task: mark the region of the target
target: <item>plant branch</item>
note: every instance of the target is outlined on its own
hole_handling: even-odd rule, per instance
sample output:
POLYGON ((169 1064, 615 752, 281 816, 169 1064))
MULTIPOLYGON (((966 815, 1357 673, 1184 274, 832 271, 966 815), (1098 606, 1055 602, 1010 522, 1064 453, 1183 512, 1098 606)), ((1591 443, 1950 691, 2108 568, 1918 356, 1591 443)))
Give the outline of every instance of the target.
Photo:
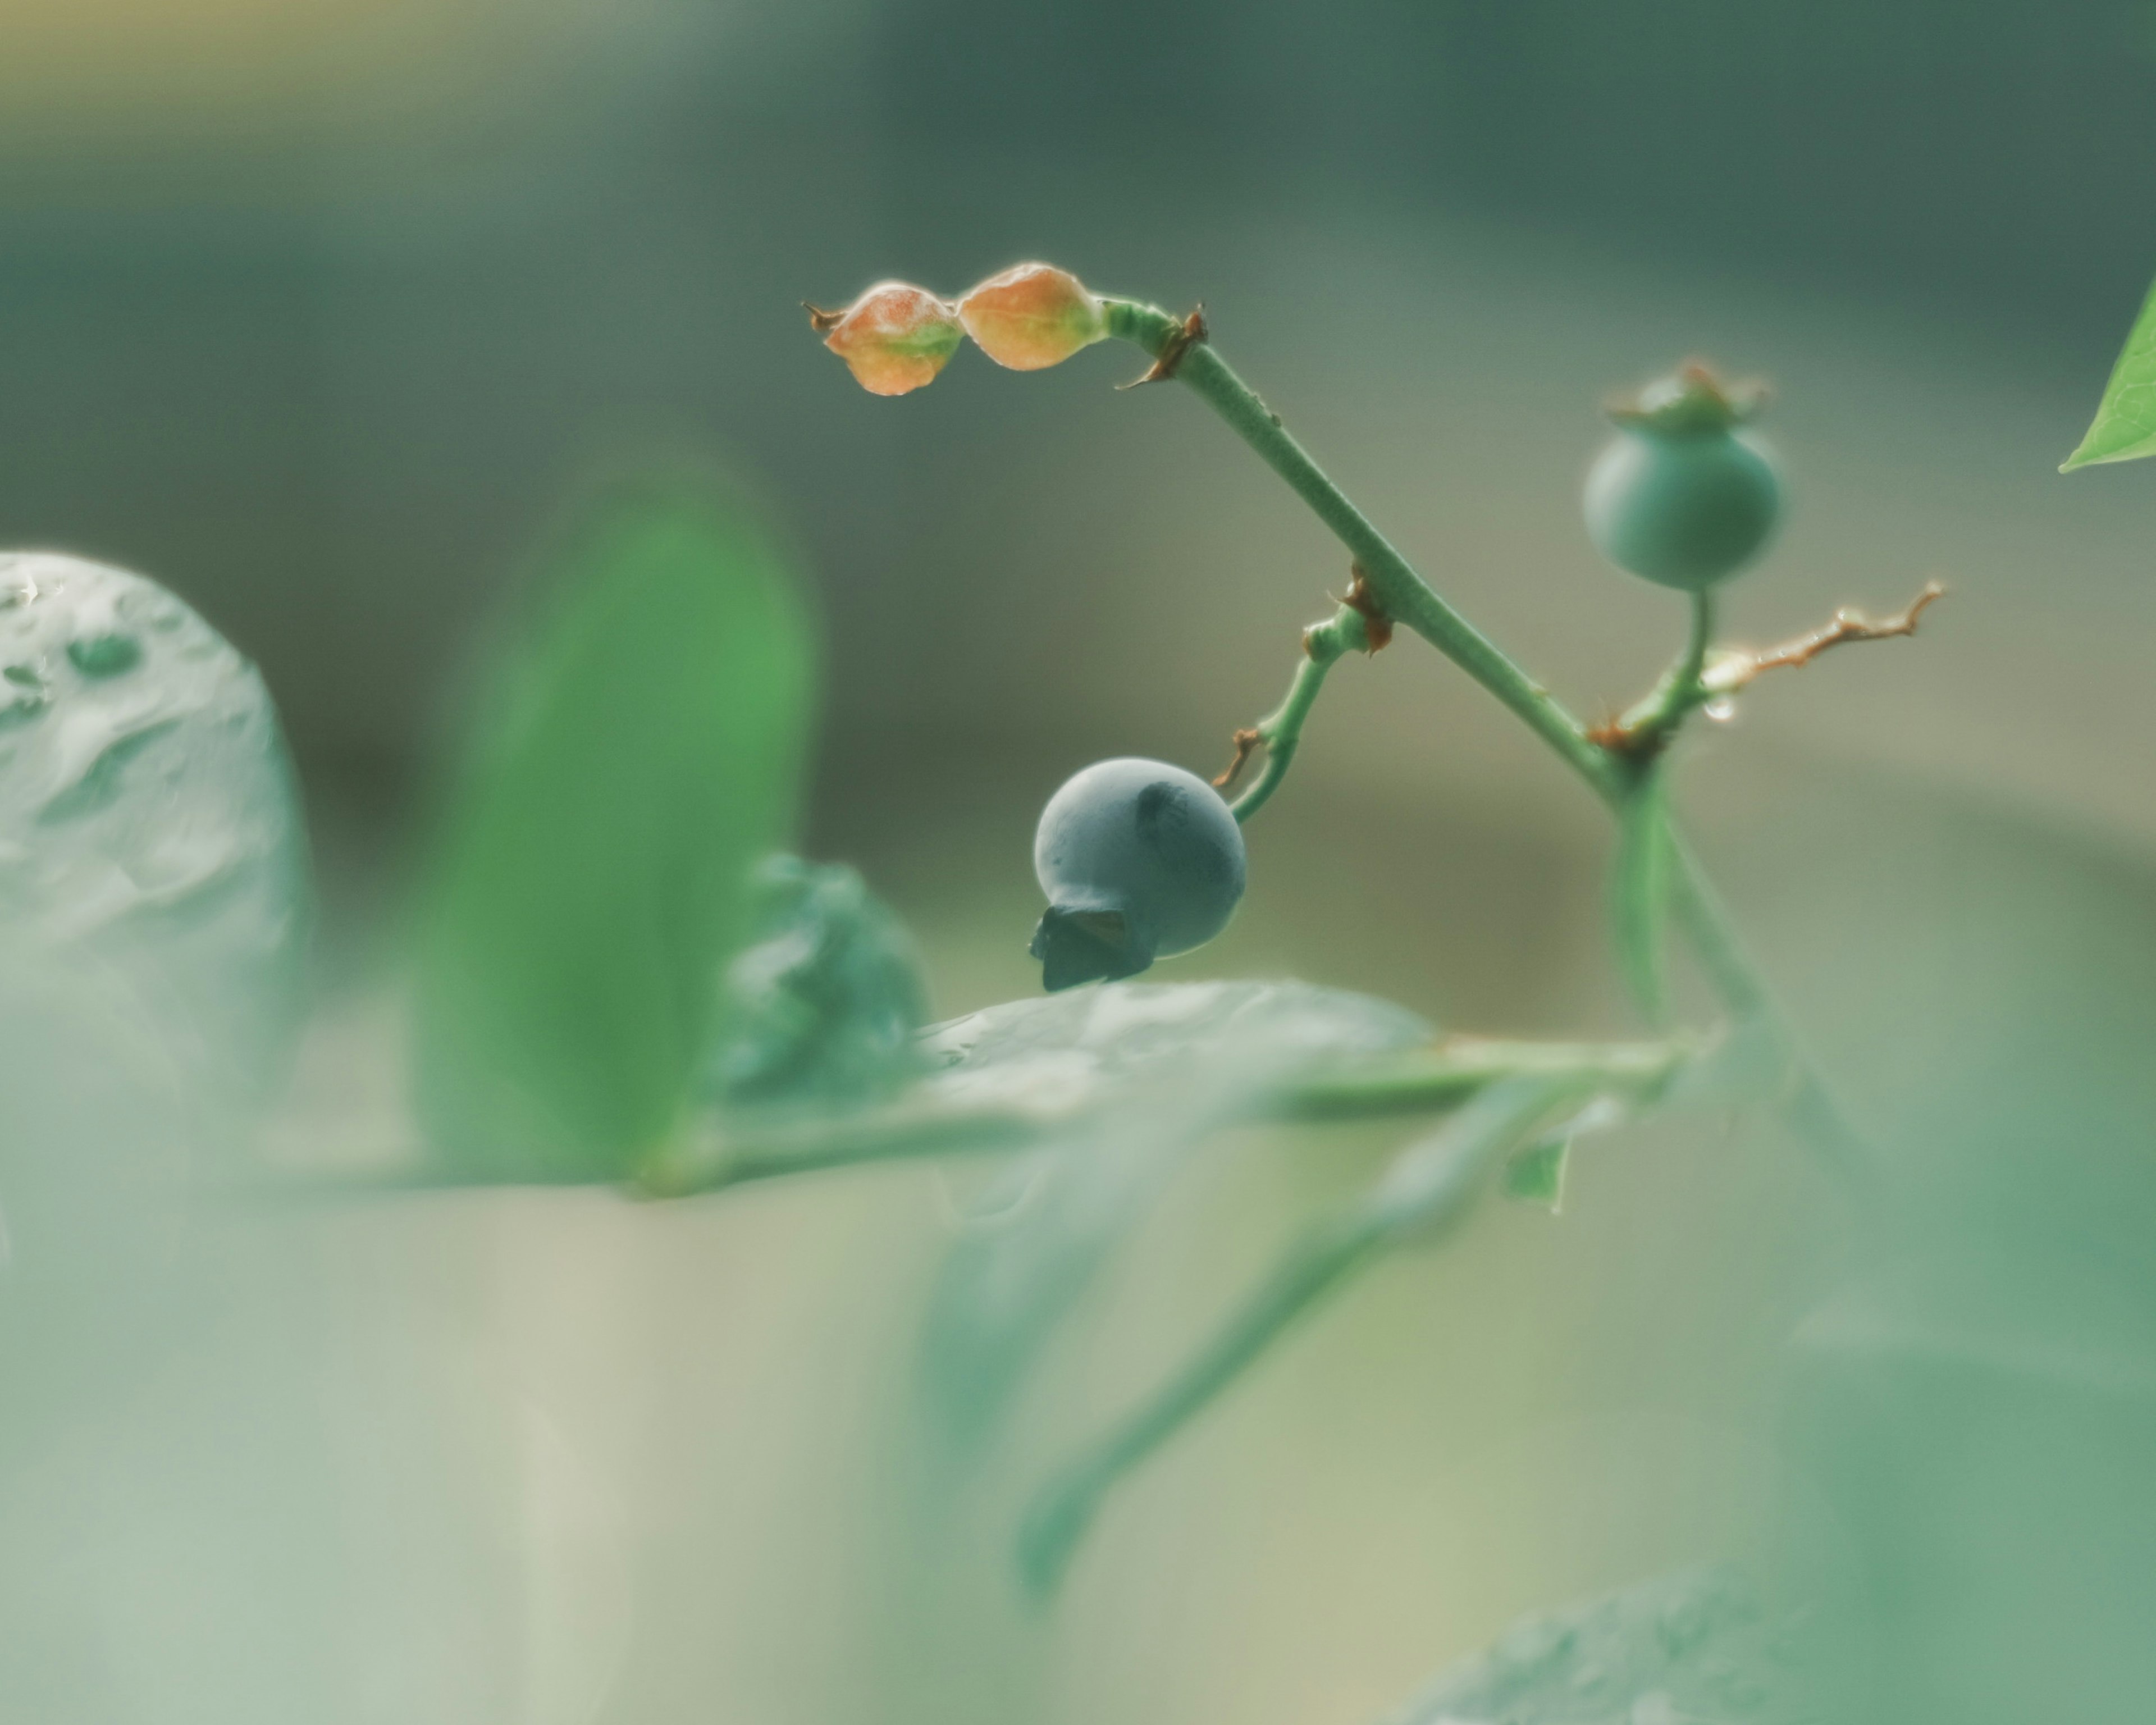
MULTIPOLYGON (((1366 610, 1355 603, 1356 590, 1331 619, 1304 631, 1302 659, 1282 705, 1251 727, 1235 732, 1235 755, 1227 768, 1212 783, 1224 793, 1232 787, 1252 752, 1263 748, 1266 761, 1259 778, 1230 805, 1237 821, 1245 822, 1268 800, 1285 776, 1300 742, 1302 726, 1331 668, 1348 650, 1373 652, 1384 643, 1366 610)), ((1355 577, 1359 591, 1363 578, 1358 569, 1355 577)))
POLYGON ((1054 1589, 1110 1489, 1222 1393, 1283 1333, 1330 1291, 1395 1245, 1436 1236, 1466 1214, 1486 1175, 1505 1153, 1525 1142, 1568 1105, 1579 1102, 1593 1087, 1573 1078, 1517 1076, 1486 1090, 1432 1137, 1402 1152, 1373 1186, 1306 1232, 1250 1296, 1162 1386, 1056 1476, 1035 1497, 1020 1528, 1019 1561, 1024 1580, 1037 1596, 1054 1589))
POLYGON ((1732 652, 1721 655, 1700 680, 1708 696, 1734 692, 1765 670, 1803 666, 1825 651, 1845 644, 1914 635, 1922 613, 1948 591, 1942 582, 1933 578, 1898 614, 1875 623, 1852 608, 1840 609, 1828 624, 1778 646, 1758 652, 1732 652))
POLYGON ((1715 616, 1714 596, 1710 589, 1689 594, 1689 625, 1686 646, 1679 659, 1659 680, 1650 693, 1615 720, 1594 728, 1589 734, 1597 744, 1641 768, 1658 757, 1688 716, 1712 696, 1702 677, 1712 644, 1715 616))
MULTIPOLYGON (((1337 487, 1259 398, 1220 358, 1201 319, 1193 326, 1140 301, 1104 300, 1111 334, 1173 363, 1168 374, 1191 388, 1301 498, 1353 554, 1387 614, 1414 630, 1458 665, 1522 721, 1614 808, 1620 808, 1636 774, 1622 756, 1597 742, 1569 711, 1443 599, 1337 487)), ((1788 1028, 1698 865, 1672 829, 1672 892, 1676 916, 1710 981, 1730 1012, 1770 1024, 1788 1039, 1788 1028)), ((1821 1080, 1805 1065, 1792 1100, 1792 1114, 1806 1134, 1840 1166, 1867 1149, 1834 1106, 1821 1080)), ((1713 665, 1697 679, 1711 694, 1722 692, 1713 665)), ((1842 633, 1839 639, 1876 638, 1842 633)), ((1695 637, 1703 619, 1695 612, 1695 637)))
POLYGON ((1228 366, 1209 341, 1187 339, 1185 324, 1158 308, 1125 300, 1106 300, 1110 334, 1132 341, 1158 359, 1182 340, 1172 375, 1205 401, 1311 508, 1349 551, 1364 573, 1370 592, 1386 615, 1423 636, 1491 692, 1591 783, 1613 788, 1615 764, 1563 706, 1440 597, 1329 479, 1260 399, 1228 366))

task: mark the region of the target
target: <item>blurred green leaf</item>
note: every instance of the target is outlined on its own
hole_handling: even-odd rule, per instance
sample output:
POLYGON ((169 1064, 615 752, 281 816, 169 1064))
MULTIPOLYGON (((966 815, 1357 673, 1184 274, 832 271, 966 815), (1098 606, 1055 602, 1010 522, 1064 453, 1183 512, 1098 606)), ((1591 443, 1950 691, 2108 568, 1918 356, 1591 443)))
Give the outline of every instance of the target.
POLYGON ((1678 1725, 1741 1718, 1755 1725, 1800 1725, 1804 1722, 1848 1716, 1820 1706, 1828 1651, 1815 1624, 1771 1612, 1752 1588, 1730 1570, 1710 1568, 1654 1579, 1563 1610, 1521 1618, 1502 1634, 1487 1653, 1445 1672, 1393 1725, 1453 1725, 1453 1722, 1503 1720, 1512 1725, 1678 1725))
POLYGON ((207 1097, 242 1110, 260 1105, 284 1082, 300 1019, 313 888, 300 802, 275 710, 260 676, 223 637, 171 593, 145 577, 61 553, 0 553, 0 968, 44 964, 80 977, 100 971, 138 1002, 176 1060, 207 1097))
POLYGON ((2115 363, 2094 418, 2080 444, 2061 467, 2062 473, 2088 465, 2130 459, 2156 454, 2156 288, 2151 289, 2115 363))
POLYGON ((494 693, 428 881, 418 931, 415 1012, 418 1101, 432 1144, 455 1178, 537 1182, 614 1179, 674 1130, 716 1027, 721 967, 750 931, 753 864, 785 840, 793 814, 814 682, 811 635, 771 534, 739 497, 707 484, 654 480, 616 489, 586 509, 553 552, 547 609, 494 693))
POLYGON ((1621 814, 1612 886, 1612 926, 1618 960, 1627 984, 1650 1023, 1661 1024, 1667 1014, 1666 933, 1671 901, 1673 860, 1668 822, 1665 773, 1659 764, 1650 768, 1625 803, 1621 814))
POLYGON ((1007 1101, 1045 1107, 1080 1106, 1141 1077, 1180 1072, 1259 1044, 1296 1062, 1403 1050, 1435 1040, 1436 1029, 1405 1008, 1368 996, 1296 982, 1218 981, 1178 985, 1125 982, 1005 1003, 931 1029, 922 1039, 932 1067, 930 1090, 945 1101, 973 1102, 1007 1101))
POLYGON ((1113 1425, 1036 1494, 1021 1521, 1017 1553, 1022 1582, 1037 1596, 1055 1589, 1109 1491, 1231 1384, 1332 1289, 1390 1250, 1438 1239, 1466 1216, 1496 1160, 1547 1125, 1553 1111, 1579 1091, 1578 1080, 1543 1075, 1503 1079, 1463 1104, 1436 1132, 1402 1150, 1365 1193, 1319 1219, 1288 1246, 1246 1299, 1137 1408, 1113 1425))
POLYGON ((1507 1197, 1517 1201, 1537 1205, 1555 1214, 1561 1208, 1564 1180, 1571 1148, 1569 1138, 1558 1137, 1527 1147, 1507 1159, 1503 1173, 1503 1189, 1507 1197))
POLYGON ((932 1402, 957 1435, 978 1435, 995 1421, 1032 1360, 1197 1147, 1269 1088, 1287 1083, 1325 1060, 1389 1053, 1429 1044, 1435 1029, 1407 1009, 1369 997, 1296 983, 1218 982, 1178 985, 1121 983, 1000 1005, 930 1032, 927 1045, 946 1065, 926 1088, 953 1100, 1017 1102, 1036 1107, 1097 1105, 1096 1110, 988 1183, 970 1230, 953 1245, 932 1296, 924 1327, 922 1373, 932 1402))
POLYGON ((927 993, 917 952, 898 916, 870 893, 857 871, 842 865, 814 865, 784 854, 767 859, 756 873, 757 913, 752 939, 726 969, 729 1024, 706 1066, 705 1088, 717 1103, 736 1109, 789 1106, 855 1106, 888 1098, 922 1072, 926 1061, 916 1040, 926 1015, 927 993))

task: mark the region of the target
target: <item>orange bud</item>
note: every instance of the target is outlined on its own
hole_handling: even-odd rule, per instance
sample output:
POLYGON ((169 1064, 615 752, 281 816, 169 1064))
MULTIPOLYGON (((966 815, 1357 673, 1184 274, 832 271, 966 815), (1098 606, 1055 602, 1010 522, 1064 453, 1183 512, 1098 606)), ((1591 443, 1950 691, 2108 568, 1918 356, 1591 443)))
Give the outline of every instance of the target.
POLYGON ((1107 335, 1106 318, 1101 302, 1071 274, 1042 263, 1017 264, 978 285, 961 300, 957 311, 966 331, 991 359, 1009 369, 1030 370, 1051 367, 1107 335))
POLYGON ((812 326, 825 335, 825 346, 846 362, 857 382, 871 393, 888 396, 901 395, 932 382, 959 344, 963 334, 952 307, 932 293, 909 284, 892 281, 870 287, 842 313, 809 309, 812 326))

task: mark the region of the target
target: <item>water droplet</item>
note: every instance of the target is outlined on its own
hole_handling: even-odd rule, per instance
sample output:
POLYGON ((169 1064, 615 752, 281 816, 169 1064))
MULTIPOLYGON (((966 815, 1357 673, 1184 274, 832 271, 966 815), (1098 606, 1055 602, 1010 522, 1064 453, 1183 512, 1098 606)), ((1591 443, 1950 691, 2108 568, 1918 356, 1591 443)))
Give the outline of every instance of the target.
POLYGON ((116 602, 121 616, 131 622, 163 633, 177 629, 186 621, 186 613, 178 603, 160 592, 143 587, 124 593, 116 602))
POLYGON ((1671 1697, 1666 1692, 1656 1691, 1638 1697, 1630 1712, 1630 1725, 1678 1725, 1679 1717, 1671 1697))
POLYGON ((1491 1660, 1516 1682, 1548 1677, 1561 1666, 1573 1651, 1577 1632, 1568 1625, 1537 1619, 1531 1619, 1512 1626, 1491 1650, 1491 1660))
POLYGON ((1735 718, 1738 710, 1734 698, 1726 695, 1715 697, 1706 703, 1702 710, 1706 717, 1717 723, 1728 723, 1735 718))
POLYGON ((69 642, 66 649, 69 659, 85 677, 100 679, 119 675, 134 669, 142 659, 140 640, 130 634, 112 633, 80 638, 69 642))
POLYGON ((26 663, 8 665, 0 675, 0 729, 9 728, 36 716, 49 706, 51 694, 38 669, 26 663))

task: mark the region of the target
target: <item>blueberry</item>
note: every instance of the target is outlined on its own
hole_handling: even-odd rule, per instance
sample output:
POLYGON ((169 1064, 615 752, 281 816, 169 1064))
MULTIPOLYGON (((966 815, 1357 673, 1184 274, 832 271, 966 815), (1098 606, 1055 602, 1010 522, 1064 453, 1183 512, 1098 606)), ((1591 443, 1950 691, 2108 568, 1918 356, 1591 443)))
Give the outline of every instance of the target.
POLYGON ((1034 936, 1030 952, 1044 963, 1044 984, 1051 992, 1089 981, 1136 975, 1157 958, 1188 951, 1216 936, 1225 927, 1245 889, 1245 854, 1241 831, 1226 803, 1206 782, 1178 768, 1144 759, 1119 758, 1094 763, 1070 779, 1052 797, 1040 817, 1034 848, 1036 873, 1050 904, 1034 936))
POLYGON ((1637 405, 1612 411, 1620 431, 1593 463, 1584 487, 1584 508, 1589 538, 1609 561, 1645 579, 1685 591, 1699 592, 1734 573, 1762 551, 1779 516, 1780 487, 1774 465, 1763 445, 1738 427, 1756 403, 1726 391, 1703 368, 1691 367, 1643 393, 1637 405))

